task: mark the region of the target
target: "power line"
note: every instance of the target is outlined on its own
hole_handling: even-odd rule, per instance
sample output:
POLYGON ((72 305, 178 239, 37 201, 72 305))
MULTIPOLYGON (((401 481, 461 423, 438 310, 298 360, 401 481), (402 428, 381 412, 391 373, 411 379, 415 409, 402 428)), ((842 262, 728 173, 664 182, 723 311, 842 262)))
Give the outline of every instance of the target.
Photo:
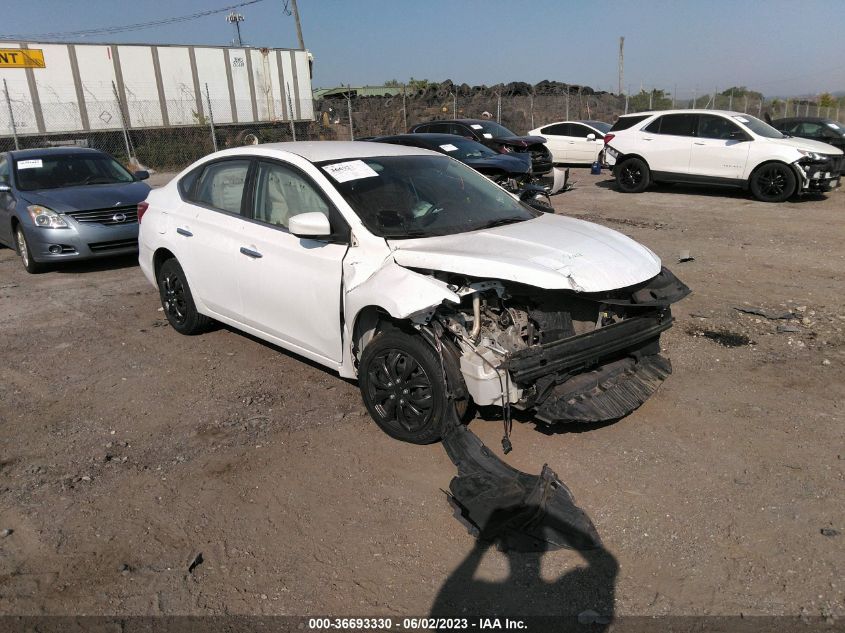
POLYGON ((18 40, 41 41, 51 39, 57 39, 81 37, 96 35, 136 31, 174 23, 189 21, 259 3, 265 0, 247 0, 238 4, 228 6, 187 15, 133 24, 87 29, 75 31, 57 32, 34 34, 22 34, 18 33, 8 34, 0 34, 0 40, 18 40))

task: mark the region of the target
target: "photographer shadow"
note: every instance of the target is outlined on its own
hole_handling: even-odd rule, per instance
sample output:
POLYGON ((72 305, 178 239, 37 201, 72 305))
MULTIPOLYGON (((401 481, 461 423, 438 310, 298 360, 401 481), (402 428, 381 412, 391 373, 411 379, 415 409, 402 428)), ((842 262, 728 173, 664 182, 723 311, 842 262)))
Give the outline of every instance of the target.
MULTIPOLYGON (((577 627, 592 632, 607 630, 614 613, 615 587, 618 565, 615 557, 589 535, 579 531, 571 525, 560 524, 552 527, 569 535, 568 540, 586 564, 578 566, 552 581, 544 580, 541 575, 542 558, 546 552, 541 543, 534 551, 505 550, 509 566, 509 577, 500 583, 477 579, 476 575, 484 557, 492 546, 508 546, 497 540, 482 540, 484 532, 471 551, 441 586, 430 611, 430 617, 455 618, 494 618, 540 616, 547 619, 531 623, 530 631, 547 630, 562 631, 577 627)), ((507 520, 508 510, 500 510, 489 522, 490 526, 507 520)))

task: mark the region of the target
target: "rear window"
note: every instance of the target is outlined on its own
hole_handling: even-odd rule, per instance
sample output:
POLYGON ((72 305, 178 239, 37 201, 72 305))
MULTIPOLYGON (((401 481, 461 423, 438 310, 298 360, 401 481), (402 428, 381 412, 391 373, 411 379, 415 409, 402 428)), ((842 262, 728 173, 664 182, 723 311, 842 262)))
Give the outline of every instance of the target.
POLYGON ((623 130, 627 129, 645 120, 651 116, 653 116, 649 114, 644 115, 628 116, 620 117, 609 130, 611 132, 623 130))

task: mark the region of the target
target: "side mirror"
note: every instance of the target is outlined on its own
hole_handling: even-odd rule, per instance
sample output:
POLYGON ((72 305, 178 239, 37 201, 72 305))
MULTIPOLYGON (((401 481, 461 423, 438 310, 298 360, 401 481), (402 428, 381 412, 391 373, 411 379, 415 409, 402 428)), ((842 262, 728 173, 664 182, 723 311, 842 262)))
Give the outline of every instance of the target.
POLYGON ((731 131, 729 135, 729 140, 741 141, 750 141, 751 139, 742 131, 731 131))
POLYGON ((320 212, 308 212, 295 215, 289 218, 288 228, 291 234, 297 237, 309 239, 324 238, 331 236, 331 226, 328 217, 320 212))
POLYGON ((11 191, 11 186, 7 184, 3 183, 1 184, 0 185, 0 193, 10 193, 11 191))
POLYGON ((591 133, 587 135, 586 139, 591 142, 596 140, 596 135, 592 133, 591 133))
POLYGON ((149 178, 150 176, 149 172, 145 170, 134 171, 134 177, 139 181, 145 180, 149 178))

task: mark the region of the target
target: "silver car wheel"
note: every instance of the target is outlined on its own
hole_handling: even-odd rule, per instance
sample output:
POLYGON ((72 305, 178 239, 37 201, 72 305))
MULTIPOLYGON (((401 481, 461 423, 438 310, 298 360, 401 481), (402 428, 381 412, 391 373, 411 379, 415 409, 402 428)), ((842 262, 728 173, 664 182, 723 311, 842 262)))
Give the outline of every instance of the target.
POLYGON ((22 259, 22 261, 25 267, 29 267, 29 257, 28 250, 24 234, 22 228, 18 227, 16 232, 16 236, 19 253, 22 259))

